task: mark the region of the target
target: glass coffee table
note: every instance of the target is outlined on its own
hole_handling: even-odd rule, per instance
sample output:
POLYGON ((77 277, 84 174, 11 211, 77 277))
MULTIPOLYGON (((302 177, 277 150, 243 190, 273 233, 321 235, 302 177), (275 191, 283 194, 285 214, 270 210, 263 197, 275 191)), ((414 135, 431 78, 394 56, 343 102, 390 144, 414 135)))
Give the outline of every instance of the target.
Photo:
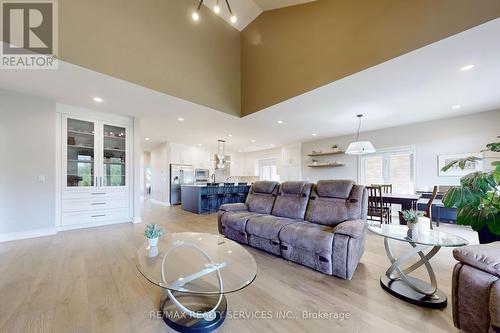
POLYGON ((151 247, 147 243, 140 248, 137 253, 137 267, 141 274, 152 283, 162 288, 164 293, 160 301, 160 309, 164 322, 172 328, 180 332, 209 332, 220 326, 225 319, 227 307, 227 302, 224 294, 235 292, 244 288, 251 284, 255 278, 257 273, 256 263, 252 255, 240 245, 220 235, 200 233, 172 233, 161 238, 157 247, 151 247))
POLYGON ((408 227, 404 225, 385 224, 381 224, 377 222, 369 222, 368 229, 377 234, 384 237, 384 242, 386 253, 391 265, 380 279, 380 283, 383 289, 395 296, 408 302, 422 306, 433 308, 442 308, 447 306, 447 298, 445 294, 437 288, 437 282, 435 274, 429 261, 439 250, 442 247, 458 247, 467 245, 468 241, 461 237, 445 232, 437 230, 430 230, 426 233, 410 235, 408 227), (391 240, 399 241, 408 243, 411 247, 409 250, 396 259, 390 245, 391 240), (424 264, 430 279, 429 283, 408 275, 424 264), (411 258, 417 255, 420 259, 414 263, 410 262, 411 258), (425 254, 426 249, 430 250, 425 254))

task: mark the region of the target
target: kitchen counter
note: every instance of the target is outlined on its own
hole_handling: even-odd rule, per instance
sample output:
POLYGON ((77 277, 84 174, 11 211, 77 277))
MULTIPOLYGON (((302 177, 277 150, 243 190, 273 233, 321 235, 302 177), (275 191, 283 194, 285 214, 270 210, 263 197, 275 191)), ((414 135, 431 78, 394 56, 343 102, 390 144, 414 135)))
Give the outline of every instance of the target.
POLYGON ((218 187, 210 187, 205 184, 189 184, 181 185, 181 201, 182 209, 188 211, 199 214, 206 212, 216 212, 221 204, 232 203, 245 202, 250 186, 248 185, 237 185, 231 186, 220 183, 218 187))

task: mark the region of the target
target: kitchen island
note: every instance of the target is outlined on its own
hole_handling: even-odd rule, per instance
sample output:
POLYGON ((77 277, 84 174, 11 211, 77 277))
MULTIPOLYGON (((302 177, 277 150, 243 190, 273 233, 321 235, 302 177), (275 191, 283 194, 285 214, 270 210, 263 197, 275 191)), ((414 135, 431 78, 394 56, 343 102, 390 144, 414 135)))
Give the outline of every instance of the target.
POLYGON ((217 212, 221 204, 232 203, 245 202, 250 186, 246 184, 219 183, 210 183, 206 184, 195 184, 181 185, 181 206, 183 210, 199 214, 207 212, 217 212))

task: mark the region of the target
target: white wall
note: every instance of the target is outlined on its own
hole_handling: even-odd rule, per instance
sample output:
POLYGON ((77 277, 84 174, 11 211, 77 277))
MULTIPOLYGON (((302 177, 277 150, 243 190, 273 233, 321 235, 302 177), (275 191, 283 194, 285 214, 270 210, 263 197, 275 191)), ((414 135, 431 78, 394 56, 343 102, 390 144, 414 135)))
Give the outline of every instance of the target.
MULTIPOLYGON (((476 114, 409 125, 362 133, 360 139, 371 141, 376 149, 388 148, 415 145, 416 149, 416 188, 425 187, 430 187, 434 185, 451 185, 458 184, 460 177, 438 177, 437 155, 479 152, 487 143, 496 141, 496 136, 500 134, 500 110, 476 114)), ((341 149, 345 150, 350 142, 355 141, 355 135, 350 135, 325 139, 303 143, 303 178, 313 182, 322 179, 352 179, 357 181, 358 175, 357 156, 339 155, 323 159, 345 163, 346 167, 334 168, 307 168, 312 159, 306 155, 315 150, 329 151, 333 144, 338 144, 341 149)))
POLYGON ((301 179, 302 170, 301 159, 301 143, 294 143, 296 144, 291 144, 281 147, 257 151, 239 154, 239 163, 241 163, 240 169, 242 173, 241 176, 257 176, 257 164, 259 160, 272 158, 276 159, 277 165, 277 172, 280 177, 280 181, 299 180, 301 179))
POLYGON ((168 143, 162 143, 154 148, 151 152, 151 195, 151 199, 168 204, 169 202, 169 147, 168 143))
POLYGON ((42 98, 0 90, 0 234, 14 233, 34 230, 51 229, 55 228, 55 195, 56 177, 55 170, 56 160, 55 156, 56 136, 56 106, 54 102, 42 98))

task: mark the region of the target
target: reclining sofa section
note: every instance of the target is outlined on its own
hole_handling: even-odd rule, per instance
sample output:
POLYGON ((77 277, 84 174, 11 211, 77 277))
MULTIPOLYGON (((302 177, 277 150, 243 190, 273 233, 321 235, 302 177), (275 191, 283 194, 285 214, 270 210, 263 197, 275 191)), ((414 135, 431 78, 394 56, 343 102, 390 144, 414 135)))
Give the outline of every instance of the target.
POLYGON ((246 203, 226 204, 220 207, 218 215, 218 227, 220 233, 235 241, 255 247, 282 257, 288 260, 305 265, 326 274, 333 275, 345 279, 351 279, 365 248, 367 205, 367 192, 364 187, 347 180, 320 180, 316 185, 301 181, 293 181, 281 183, 266 181, 258 181, 253 184, 248 195, 246 203))

